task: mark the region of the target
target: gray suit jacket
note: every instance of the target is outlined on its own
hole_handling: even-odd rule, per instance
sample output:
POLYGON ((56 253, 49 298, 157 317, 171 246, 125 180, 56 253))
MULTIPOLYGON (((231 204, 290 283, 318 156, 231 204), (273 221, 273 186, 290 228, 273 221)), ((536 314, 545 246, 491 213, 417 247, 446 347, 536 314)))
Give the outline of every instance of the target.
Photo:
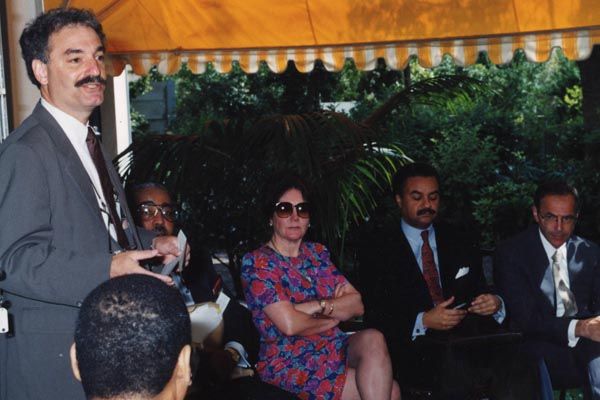
POLYGON ((58 124, 42 105, 38 104, 31 115, 8 138, 0 147, 0 267, 6 274, 6 279, 0 282, 0 287, 12 304, 9 311, 13 319, 14 337, 0 337, 0 399, 83 399, 84 395, 80 384, 72 377, 69 361, 69 348, 73 340, 74 326, 80 303, 92 289, 108 278, 112 254, 109 250, 119 248, 109 235, 99 209, 92 184, 75 150, 58 124))
MULTIPOLYGON (((566 317, 560 318, 556 317, 554 306, 540 288, 544 275, 549 263, 539 235, 539 229, 536 225, 497 246, 494 267, 495 284, 507 307, 507 317, 514 328, 523 332, 526 339, 549 341, 562 346, 568 346, 568 326, 572 318, 566 317)), ((598 246, 580 237, 573 235, 567 242, 567 254, 570 288, 575 297, 579 312, 574 318, 581 319, 597 315, 600 310, 600 255, 598 246)))

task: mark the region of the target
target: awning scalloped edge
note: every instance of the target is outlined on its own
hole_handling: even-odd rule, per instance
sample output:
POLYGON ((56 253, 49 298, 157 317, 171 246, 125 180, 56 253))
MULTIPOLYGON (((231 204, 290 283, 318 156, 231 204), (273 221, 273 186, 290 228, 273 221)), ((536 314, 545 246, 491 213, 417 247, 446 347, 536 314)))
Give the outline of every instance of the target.
POLYGON ((266 63, 271 71, 278 73, 283 72, 287 66, 288 60, 292 60, 300 72, 312 72, 315 60, 320 59, 328 71, 339 71, 343 66, 346 59, 352 58, 359 70, 371 70, 375 68, 377 59, 382 58, 391 69, 404 69, 410 57, 416 55, 422 66, 429 68, 439 64, 445 54, 450 55, 458 65, 469 65, 475 63, 480 52, 486 52, 493 63, 502 64, 510 62, 518 49, 522 49, 530 61, 543 62, 549 59, 553 48, 561 48, 566 57, 573 60, 583 60, 590 56, 594 44, 600 44, 600 29, 583 30, 510 36, 411 43, 391 43, 376 45, 362 45, 277 49, 184 52, 168 51, 152 53, 122 54, 111 54, 109 58, 109 73, 116 75, 121 73, 126 64, 130 64, 136 74, 143 75, 156 65, 161 73, 170 74, 177 72, 185 61, 194 73, 203 73, 210 62, 219 73, 228 73, 232 67, 232 62, 237 61, 242 69, 247 73, 256 73, 262 60, 266 63))

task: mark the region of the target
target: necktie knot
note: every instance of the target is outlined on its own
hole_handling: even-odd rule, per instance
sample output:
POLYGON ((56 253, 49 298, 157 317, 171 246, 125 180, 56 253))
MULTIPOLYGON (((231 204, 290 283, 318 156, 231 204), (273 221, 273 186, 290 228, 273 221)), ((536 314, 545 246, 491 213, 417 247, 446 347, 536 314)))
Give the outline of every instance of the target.
POLYGON ((425 230, 421 232, 421 235, 423 242, 428 242, 429 231, 427 230, 425 230))
MULTIPOLYGON (((97 144, 96 136, 94 130, 90 127, 88 125, 88 132, 86 138, 86 144, 91 155, 93 159, 96 157, 96 142, 97 144)), ((96 162, 95 159, 94 162, 96 162)))
POLYGON ((552 257, 553 262, 561 263, 560 262, 562 261, 563 257, 561 252, 557 250, 556 250, 552 257))

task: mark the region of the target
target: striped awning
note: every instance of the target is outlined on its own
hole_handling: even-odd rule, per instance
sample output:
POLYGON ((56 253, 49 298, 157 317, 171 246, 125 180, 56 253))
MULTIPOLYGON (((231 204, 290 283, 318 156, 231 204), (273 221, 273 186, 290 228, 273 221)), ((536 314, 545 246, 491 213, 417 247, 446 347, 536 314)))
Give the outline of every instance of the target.
POLYGON ((273 72, 283 72, 290 59, 302 73, 311 71, 318 58, 330 72, 340 70, 346 59, 352 58, 360 70, 372 70, 380 57, 390 68, 403 69, 413 54, 425 68, 438 65, 445 54, 450 54, 459 65, 469 65, 476 61, 480 52, 486 52, 493 63, 501 64, 510 62, 516 50, 522 49, 529 60, 539 62, 547 60, 553 48, 561 48, 567 57, 576 61, 589 57, 593 45, 600 44, 600 0, 330 0, 69 0, 45 0, 46 8, 65 6, 89 8, 95 11, 102 23, 108 39, 109 69, 117 75, 126 64, 131 64, 135 73, 144 74, 155 64, 162 73, 175 73, 185 61, 193 72, 202 73, 210 62, 218 72, 228 72, 235 60, 248 73, 256 72, 261 62, 265 62, 273 72))

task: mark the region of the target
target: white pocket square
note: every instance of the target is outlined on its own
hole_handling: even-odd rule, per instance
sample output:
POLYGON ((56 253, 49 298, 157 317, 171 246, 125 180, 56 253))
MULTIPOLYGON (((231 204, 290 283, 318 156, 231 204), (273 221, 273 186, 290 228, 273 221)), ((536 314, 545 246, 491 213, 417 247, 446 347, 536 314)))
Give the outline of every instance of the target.
POLYGON ((469 267, 461 267, 458 271, 455 277, 455 279, 458 279, 468 274, 470 269, 469 267))

